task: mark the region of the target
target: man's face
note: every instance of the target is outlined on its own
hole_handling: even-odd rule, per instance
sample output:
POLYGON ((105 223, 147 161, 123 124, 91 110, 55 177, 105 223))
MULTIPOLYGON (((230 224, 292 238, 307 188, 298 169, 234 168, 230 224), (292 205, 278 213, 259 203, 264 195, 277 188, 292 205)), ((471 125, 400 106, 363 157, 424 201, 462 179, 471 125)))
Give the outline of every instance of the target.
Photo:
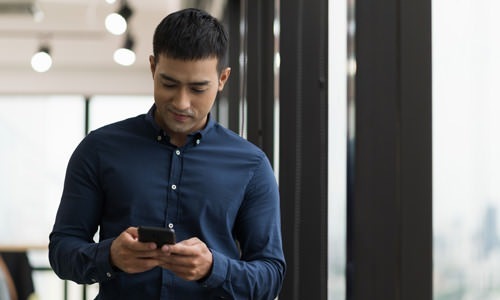
POLYGON ((222 90, 229 76, 230 70, 229 68, 223 70, 219 76, 217 70, 217 58, 210 58, 198 60, 184 60, 172 59, 165 55, 160 55, 156 62, 153 56, 150 57, 150 62, 154 83, 154 99, 157 109, 155 113, 155 121, 169 134, 172 143, 178 146, 183 145, 188 134, 202 129, 205 125, 207 120, 207 116, 211 109, 215 100, 217 92, 222 90))

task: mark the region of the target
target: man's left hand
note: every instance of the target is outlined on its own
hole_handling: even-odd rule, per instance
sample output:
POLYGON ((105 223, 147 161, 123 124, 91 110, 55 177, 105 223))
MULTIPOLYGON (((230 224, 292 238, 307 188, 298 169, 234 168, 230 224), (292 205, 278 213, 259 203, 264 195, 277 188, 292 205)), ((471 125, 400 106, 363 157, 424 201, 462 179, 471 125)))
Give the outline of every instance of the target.
POLYGON ((179 242, 174 245, 163 245, 161 251, 165 254, 157 258, 161 261, 160 266, 171 271, 178 276, 186 280, 194 281, 195 280, 199 280, 207 276, 210 272, 212 267, 213 259, 212 252, 208 249, 207 245, 197 238, 190 238, 190 239, 179 242))

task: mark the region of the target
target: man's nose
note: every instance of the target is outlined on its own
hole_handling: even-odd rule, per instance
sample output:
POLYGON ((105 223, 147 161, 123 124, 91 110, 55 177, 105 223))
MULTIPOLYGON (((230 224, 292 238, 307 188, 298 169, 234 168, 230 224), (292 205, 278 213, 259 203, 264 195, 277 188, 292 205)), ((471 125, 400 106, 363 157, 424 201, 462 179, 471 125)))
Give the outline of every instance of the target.
POLYGON ((189 92, 186 88, 182 87, 180 87, 175 95, 173 103, 175 108, 179 110, 184 110, 189 109, 190 105, 190 101, 189 92))

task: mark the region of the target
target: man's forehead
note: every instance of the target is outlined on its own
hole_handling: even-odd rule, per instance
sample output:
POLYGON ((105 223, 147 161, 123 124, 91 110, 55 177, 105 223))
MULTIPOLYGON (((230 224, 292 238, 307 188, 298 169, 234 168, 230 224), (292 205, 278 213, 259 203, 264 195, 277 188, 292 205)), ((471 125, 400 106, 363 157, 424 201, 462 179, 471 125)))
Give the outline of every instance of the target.
POLYGON ((167 53, 162 53, 157 57, 157 61, 174 61, 192 63, 199 63, 197 62, 203 63, 208 62, 217 64, 218 60, 216 56, 211 56, 199 58, 188 58, 178 57, 171 55, 167 53))

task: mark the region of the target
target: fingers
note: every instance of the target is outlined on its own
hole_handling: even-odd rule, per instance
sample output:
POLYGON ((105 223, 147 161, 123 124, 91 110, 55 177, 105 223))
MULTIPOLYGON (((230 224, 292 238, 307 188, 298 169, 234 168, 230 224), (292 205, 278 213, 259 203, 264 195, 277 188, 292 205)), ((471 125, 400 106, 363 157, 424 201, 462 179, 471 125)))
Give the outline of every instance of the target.
POLYGON ((126 246, 136 251, 147 251, 151 250, 156 249, 156 244, 154 243, 144 243, 138 242, 138 231, 137 227, 130 227, 125 230, 125 232, 120 235, 119 238, 123 235, 125 239, 126 243, 126 246))
POLYGON ((206 244, 197 238, 192 238, 176 244, 162 247, 162 251, 166 255, 160 258, 161 262, 160 266, 170 270, 178 276, 186 280, 198 280, 206 276, 210 271, 212 266, 213 260, 212 254, 206 245, 206 244))
POLYGON ((137 240, 137 228, 133 227, 130 227, 119 235, 111 244, 110 253, 110 260, 113 265, 125 272, 132 273, 144 272, 160 264, 160 261, 156 258, 161 255, 160 251, 156 249, 156 245, 153 243, 142 243, 137 240))
POLYGON ((168 269, 178 276, 186 280, 198 280, 208 275, 211 269, 213 261, 212 254, 204 242, 197 238, 193 238, 182 241, 174 245, 165 245, 160 249, 156 249, 156 243, 142 243, 138 241, 138 232, 136 227, 130 227, 123 232, 112 242, 110 252, 110 259, 112 264, 127 273, 134 273, 143 272, 158 266, 168 269))
POLYGON ((202 241, 195 237, 196 238, 192 238, 185 240, 181 241, 173 245, 164 245, 161 249, 165 251, 163 252, 168 252, 172 254, 187 255, 195 255, 197 251, 207 246, 202 242, 202 241))

